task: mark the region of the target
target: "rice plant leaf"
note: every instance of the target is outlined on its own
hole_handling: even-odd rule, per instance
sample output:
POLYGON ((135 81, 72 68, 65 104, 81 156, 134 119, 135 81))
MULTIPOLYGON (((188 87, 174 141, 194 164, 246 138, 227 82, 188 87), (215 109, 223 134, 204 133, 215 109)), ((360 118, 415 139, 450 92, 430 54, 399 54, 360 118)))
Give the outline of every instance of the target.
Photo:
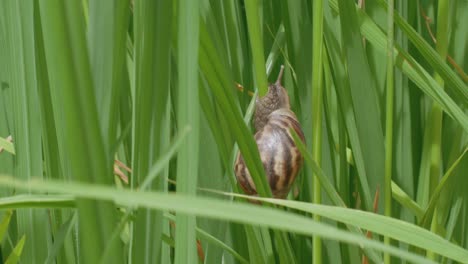
POLYGON ((246 2, 245 3, 246 14, 247 20, 247 25, 251 47, 252 54, 254 66, 254 74, 260 97, 266 95, 268 86, 266 75, 264 54, 262 34, 261 27, 260 29, 261 24, 259 20, 260 9, 259 8, 260 4, 260 0, 251 0, 246 2))
POLYGON ((432 215, 441 195, 442 191, 446 188, 448 184, 456 175, 454 171, 462 160, 465 158, 465 154, 468 152, 468 148, 466 148, 462 153, 446 172, 439 182, 437 186, 431 195, 429 203, 425 209, 421 219, 420 220, 420 225, 427 228, 430 224, 430 220, 432 219, 432 215))
POLYGON ((59 178, 63 175, 62 170, 67 166, 61 166, 65 164, 63 155, 61 161, 61 154, 58 141, 62 136, 61 131, 57 131, 56 116, 55 117, 52 101, 52 97, 45 54, 44 43, 41 20, 41 15, 38 1, 34 1, 35 37, 36 59, 37 78, 38 88, 38 93, 42 124, 42 135, 45 172, 46 177, 52 177, 59 178))
POLYGON ((0 198, 0 209, 7 209, 30 208, 72 208, 76 206, 74 197, 67 195, 52 195, 30 194, 21 194, 18 195, 0 198))
POLYGON ((13 211, 11 210, 7 210, 4 215, 0 223, 0 239, 3 239, 5 236, 6 232, 8 229, 12 215, 13 215, 13 211))
MULTIPOLYGON (((39 101, 37 90, 37 72, 35 66, 35 59, 36 53, 34 39, 35 34, 34 25, 34 6, 33 1, 6 1, 1 3, 6 23, 6 40, 9 44, 9 58, 6 62, 9 66, 9 84, 12 90, 12 101, 13 119, 12 136, 15 143, 15 174, 24 179, 28 179, 33 175, 42 175, 43 167, 42 160, 41 123, 40 112, 38 111, 39 101)), ((44 261, 49 243, 44 243, 50 235, 40 224, 47 221, 47 216, 44 210, 21 209, 17 211, 17 228, 18 234, 27 236, 29 242, 24 247, 23 262, 44 261)), ((13 237, 14 241, 20 237, 13 237)), ((23 244, 19 250, 23 251, 23 244)))
MULTIPOLYGON (((412 57, 406 52, 401 49, 400 47, 396 46, 394 52, 396 66, 400 68, 405 74, 411 80, 426 94, 432 99, 441 105, 442 109, 462 126, 464 130, 468 132, 468 117, 454 101, 440 86, 428 72, 412 57)), ((362 11, 358 10, 357 13, 359 17, 360 29, 364 37, 379 51, 384 54, 386 54, 386 36, 378 26, 362 11)), ((336 11, 338 11, 338 5, 336 0, 330 0, 329 2, 331 7, 336 11)), ((464 89, 466 90, 466 85, 464 89)))
MULTIPOLYGON (((198 239, 204 240, 221 248, 225 250, 235 257, 239 262, 247 264, 249 262, 235 251, 235 250, 230 247, 222 241, 218 239, 202 229, 197 227, 196 230, 198 239)), ((164 216, 172 221, 175 221, 175 217, 171 215, 166 213, 164 216)))
POLYGON ((206 232, 199 228, 197 228, 197 236, 202 240, 204 240, 223 249, 227 252, 231 254, 234 258, 240 262, 245 264, 249 263, 246 259, 239 254, 230 247, 224 243, 220 240, 206 232))
MULTIPOLYGON (((108 162, 113 154, 106 151, 102 136, 98 119, 96 101, 89 60, 88 50, 86 40, 86 26, 83 7, 79 1, 39 1, 45 56, 50 79, 50 86, 54 110, 61 119, 57 123, 57 130, 63 132, 63 137, 59 137, 62 153, 68 158, 69 170, 64 171, 66 174, 65 178, 71 178, 83 181, 110 184, 112 180, 112 163, 108 162)), ((114 208, 110 204, 78 200, 77 205, 79 210, 80 234, 80 253, 83 261, 89 263, 97 263, 105 245, 112 232, 115 221, 116 213, 114 208)), ((123 259, 120 251, 113 255, 112 263, 120 263, 123 259)))
POLYGON ((8 257, 5 262, 5 264, 14 264, 18 263, 21 257, 22 253, 25 243, 26 239, 26 235, 23 235, 22 237, 16 245, 12 252, 11 253, 8 257))
MULTIPOLYGON (((123 76, 126 54, 126 49, 127 31, 129 19, 129 1, 107 1, 93 0, 89 1, 88 44, 91 71, 93 79, 94 86, 100 88, 94 90, 97 103, 97 112, 105 146, 109 152, 113 150, 117 134, 118 108, 118 104, 123 86, 123 76)), ((113 161, 113 155, 109 155, 108 163, 113 161)))
MULTIPOLYGON (((154 181, 147 181, 147 177, 152 165, 163 153, 169 141, 169 134, 164 131, 170 131, 168 115, 169 89, 171 73, 170 53, 171 45, 171 37, 173 33, 172 18, 173 6, 169 1, 135 1, 133 26, 134 30, 134 59, 133 64, 129 64, 130 71, 134 76, 134 94, 132 104, 132 145, 133 149, 131 154, 133 171, 132 184, 133 188, 146 187, 157 190, 167 190, 166 177, 162 172, 151 176, 160 176, 154 181)), ((164 222, 161 212, 157 212, 141 209, 136 215, 133 227, 132 254, 132 262, 137 263, 153 263, 161 262, 162 251, 160 239, 152 239, 161 236, 164 228, 168 228, 164 222)))
POLYGON ((60 228, 55 237, 53 246, 52 247, 48 253, 48 256, 45 262, 45 263, 49 264, 54 263, 56 257, 61 247, 63 247, 65 240, 70 234, 72 230, 73 227, 75 227, 77 219, 76 213, 73 213, 69 218, 68 220, 64 222, 62 226, 60 228))
MULTIPOLYGON (((447 65, 446 60, 440 57, 436 50, 433 49, 423 38, 402 16, 397 10, 394 11, 394 18, 396 23, 406 35, 408 38, 434 69, 443 79, 447 83, 446 87, 454 93, 459 102, 465 105, 468 104, 468 90, 466 85, 452 69, 447 65)), ((387 6, 384 0, 377 0, 377 2, 382 8, 386 10, 387 6)))
POLYGON ((465 249, 421 227, 396 219, 364 211, 353 209, 307 203, 288 200, 283 200, 267 198, 257 198, 262 201, 268 201, 280 205, 314 214, 318 214, 322 216, 330 219, 348 224, 355 225, 361 228, 390 237, 397 240, 425 249, 429 250, 446 257, 465 263, 468 259, 468 250, 465 249))
MULTIPOLYGON (((382 126, 380 119, 381 111, 377 94, 376 82, 371 73, 366 54, 362 42, 362 37, 360 31, 359 23, 354 1, 344 0, 338 0, 338 5, 340 10, 346 10, 346 12, 339 12, 340 17, 342 40, 342 45, 348 72, 349 86, 356 124, 359 139, 367 178, 371 192, 375 192, 378 186, 383 186, 384 180, 384 140, 382 126)), ((365 204, 367 209, 372 208, 372 203, 368 200, 368 196, 364 195, 365 204)), ((383 197, 379 203, 379 208, 383 210, 383 197)), ((381 198, 386 195, 381 189, 381 198)))
MULTIPOLYGON (((323 108, 324 104, 323 102, 324 94, 323 62, 324 46, 323 42, 324 6, 324 0, 314 0, 312 10, 313 15, 312 44, 312 83, 311 87, 312 91, 312 152, 315 159, 320 165, 322 162, 322 135, 323 131, 322 126, 323 108)), ((320 237, 316 236, 312 237, 313 249, 313 263, 322 263, 322 242, 320 237)), ((322 191, 320 182, 317 176, 314 173, 313 178, 313 190, 311 191, 313 194, 313 203, 322 203, 322 191)), ((314 214, 314 220, 320 221, 320 216, 314 214)))
POLYGON ((348 134, 350 144, 353 151, 353 156, 360 182, 360 186, 362 190, 362 195, 366 208, 372 204, 371 193, 366 170, 364 157, 362 151, 361 142, 354 113, 354 107, 351 100, 350 89, 350 85, 344 65, 340 55, 338 52, 331 52, 340 50, 338 39, 338 37, 331 33, 334 25, 330 19, 331 14, 325 12, 325 18, 324 31, 326 48, 328 52, 330 64, 332 68, 332 75, 341 112, 342 112, 348 134))
POLYGON ((407 194, 394 182, 392 182, 392 197, 397 201, 404 207, 409 209, 416 217, 421 218, 424 214, 424 209, 417 203, 407 194))
MULTIPOLYGON (((309 152, 307 152, 306 148, 295 131, 291 130, 291 133, 298 148, 304 157, 306 162, 311 168, 325 192, 335 206, 346 208, 346 205, 333 186, 328 177, 327 177, 309 152)), ((377 263, 382 262, 382 258, 373 250, 366 248, 365 247, 364 251, 367 256, 377 263)), ((364 236, 363 232, 357 228, 351 225, 347 225, 348 229, 352 232, 364 236)))
MULTIPOLYGON (((182 127, 189 126, 192 130, 192 137, 185 140, 178 153, 177 164, 177 193, 184 194, 188 196, 196 197, 196 188, 198 179, 199 159, 200 114, 198 80, 198 63, 199 43, 200 39, 199 32, 199 13, 200 5, 198 1, 184 1, 180 0, 178 6, 177 64, 178 84, 177 94, 178 98, 177 105, 177 121, 178 127, 182 127)), ((181 214, 179 212, 176 216, 177 226, 175 230, 175 263, 180 264, 193 262, 196 258, 196 218, 192 215, 181 214)))
MULTIPOLYGON (((159 141, 159 135, 154 135, 156 146, 151 147, 152 131, 150 126, 148 126, 148 122, 154 120, 156 126, 161 127, 165 111, 168 98, 168 90, 170 70, 170 59, 169 55, 170 45, 171 26, 165 25, 161 22, 168 18, 168 13, 172 12, 171 5, 165 4, 159 4, 151 2, 137 2, 135 8, 135 67, 136 95, 133 104, 134 118, 134 147, 133 168, 135 176, 134 183, 135 187, 141 184, 147 175, 148 169, 157 157, 151 157, 149 153, 155 149, 156 153, 160 152, 161 143, 159 141)), ((153 131, 159 134, 161 131, 153 131)))
POLYGON ((152 166, 148 172, 148 174, 145 179, 140 186, 140 190, 147 190, 151 183, 161 172, 181 146, 184 141, 185 141, 187 136, 188 136, 191 129, 188 125, 185 128, 181 129, 180 133, 174 140, 167 152, 162 154, 159 160, 152 166))
MULTIPOLYGON (((235 202, 223 201, 208 198, 196 197, 179 194, 170 194, 158 192, 137 192, 130 190, 117 189, 101 185, 72 182, 68 182, 32 180, 27 182, 14 179, 10 176, 0 175, 0 185, 15 188, 29 189, 40 192, 66 193, 84 198, 111 201, 124 206, 132 206, 149 208, 159 210, 173 210, 179 213, 207 217, 274 228, 306 235, 318 235, 326 239, 331 239, 354 244, 385 252, 416 263, 433 263, 433 262, 415 254, 390 246, 385 245, 381 242, 365 238, 339 229, 335 227, 314 221, 310 218, 277 209, 235 202)), ((427 231, 413 225, 400 221, 362 211, 322 205, 314 205, 307 203, 264 198, 268 201, 274 202, 302 210, 306 210, 330 218, 336 218, 342 221, 352 221, 352 225, 364 223, 370 230, 386 234, 394 231, 391 235, 397 234, 405 239, 409 237, 414 238, 434 239, 435 242, 427 241, 418 245, 432 249, 433 246, 442 246, 444 251, 440 254, 457 260, 466 261, 467 251, 427 231), (381 222, 385 222, 390 231, 381 228, 381 222), (418 232, 415 234, 409 234, 408 230, 418 232), (374 230, 376 226, 378 230, 374 230)))

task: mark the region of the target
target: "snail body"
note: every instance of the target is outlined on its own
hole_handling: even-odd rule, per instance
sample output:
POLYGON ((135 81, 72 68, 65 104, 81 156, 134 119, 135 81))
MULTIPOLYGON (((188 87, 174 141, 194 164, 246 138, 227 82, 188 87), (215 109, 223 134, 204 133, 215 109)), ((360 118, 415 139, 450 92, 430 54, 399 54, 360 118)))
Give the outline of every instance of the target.
MULTIPOLYGON (((303 158, 295 143, 290 131, 292 129, 297 133, 302 141, 305 142, 304 135, 300 124, 297 119, 296 115, 290 110, 289 98, 285 89, 281 84, 281 81, 284 69, 282 66, 278 79, 275 84, 270 84, 267 95, 261 98, 257 98, 254 120, 254 126, 256 130, 255 139, 260 155, 269 185, 275 198, 285 198, 289 191, 303 163, 303 158)), ((251 195, 256 195, 257 193, 254 183, 242 157, 241 152, 237 156, 235 166, 235 173, 239 183, 246 194, 251 195)))

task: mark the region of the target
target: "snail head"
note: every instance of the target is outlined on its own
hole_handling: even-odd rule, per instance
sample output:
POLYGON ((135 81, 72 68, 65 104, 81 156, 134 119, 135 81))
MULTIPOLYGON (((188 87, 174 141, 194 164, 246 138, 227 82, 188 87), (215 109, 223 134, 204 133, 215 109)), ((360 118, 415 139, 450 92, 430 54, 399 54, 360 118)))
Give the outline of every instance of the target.
POLYGON ((284 72, 284 66, 282 65, 276 82, 269 85, 268 89, 268 93, 266 96, 270 97, 271 101, 271 102, 274 106, 273 109, 275 110, 279 109, 284 108, 290 109, 289 97, 287 92, 286 90, 282 85, 282 80, 284 72))
POLYGON ((287 92, 285 88, 281 84, 284 72, 284 66, 282 65, 276 82, 269 85, 267 94, 261 98, 257 98, 256 104, 255 121, 255 126, 257 131, 263 127, 266 123, 269 115, 274 111, 283 108, 290 109, 289 97, 287 92))

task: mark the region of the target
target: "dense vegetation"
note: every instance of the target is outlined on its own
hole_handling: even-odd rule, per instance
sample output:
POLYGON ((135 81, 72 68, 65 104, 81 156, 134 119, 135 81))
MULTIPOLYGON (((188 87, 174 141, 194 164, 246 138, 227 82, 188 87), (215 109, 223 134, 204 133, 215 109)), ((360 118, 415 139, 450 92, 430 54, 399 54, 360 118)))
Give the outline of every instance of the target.
POLYGON ((4 0, 0 2, 0 228, 2 260, 11 263, 216 263, 358 263, 362 262, 468 263, 468 99, 467 74, 468 2, 464 0, 376 1, 331 0, 275 1, 247 0, 154 1, 48 0, 4 0), (263 198, 261 205, 247 202, 237 184, 233 169, 234 159, 240 148, 261 197, 271 196, 251 129, 251 120, 255 98, 265 94, 268 80, 273 83, 281 65, 285 65, 284 85, 288 91, 292 107, 304 129, 306 146, 300 145, 306 161, 287 200, 263 198), (237 82, 245 87, 243 92, 235 88, 237 82))

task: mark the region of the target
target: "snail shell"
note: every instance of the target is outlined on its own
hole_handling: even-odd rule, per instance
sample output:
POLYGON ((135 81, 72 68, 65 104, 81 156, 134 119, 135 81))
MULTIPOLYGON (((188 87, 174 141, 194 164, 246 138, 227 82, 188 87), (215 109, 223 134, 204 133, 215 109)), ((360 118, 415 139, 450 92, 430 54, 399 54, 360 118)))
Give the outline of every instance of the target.
MULTIPOLYGON (((287 92, 281 84, 284 67, 282 66, 278 79, 275 84, 270 84, 267 95, 261 98, 257 98, 255 111, 254 124, 256 131, 255 138, 269 185, 275 198, 285 198, 287 195, 303 163, 303 157, 295 144, 292 136, 290 132, 291 127, 297 133, 302 141, 305 142, 304 135, 300 124, 297 120, 296 116, 290 109, 289 99, 287 92)), ((255 185, 247 168, 240 152, 236 158, 235 169, 235 173, 239 183, 246 194, 251 195, 256 195, 257 193, 255 185)))

